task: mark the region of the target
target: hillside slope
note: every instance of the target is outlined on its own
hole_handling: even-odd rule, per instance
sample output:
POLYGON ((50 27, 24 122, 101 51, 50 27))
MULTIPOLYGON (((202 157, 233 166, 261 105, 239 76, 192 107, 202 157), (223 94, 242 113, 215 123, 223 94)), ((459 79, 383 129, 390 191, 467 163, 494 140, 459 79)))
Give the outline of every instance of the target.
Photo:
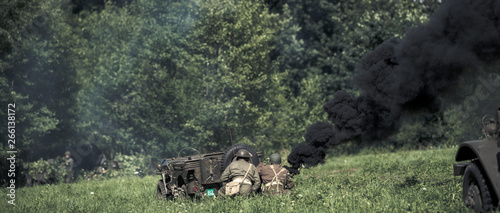
MULTIPOLYGON (((462 202, 461 177, 453 177, 452 167, 456 148, 452 148, 421 151, 404 151, 395 153, 373 154, 350 156, 332 156, 322 165, 308 169, 302 169, 301 174, 294 177, 296 185, 293 195, 282 197, 270 197, 258 195, 250 198, 217 199, 205 198, 197 200, 159 201, 155 198, 155 185, 159 177, 151 176, 143 178, 131 177, 79 182, 71 184, 63 184, 17 189, 16 194, 16 206, 7 204, 8 197, 4 196, 0 205, 0 212, 163 212, 353 212, 468 212, 462 202)), ((4 187, 1 194, 7 194, 4 187)))

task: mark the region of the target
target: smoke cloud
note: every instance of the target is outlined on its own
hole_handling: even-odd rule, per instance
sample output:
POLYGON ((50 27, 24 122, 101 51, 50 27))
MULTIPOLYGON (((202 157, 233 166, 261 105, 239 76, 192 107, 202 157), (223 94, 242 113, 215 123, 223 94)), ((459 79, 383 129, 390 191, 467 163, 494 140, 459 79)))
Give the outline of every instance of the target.
POLYGON ((313 166, 324 162, 325 150, 341 143, 354 140, 373 141, 384 139, 398 131, 401 125, 401 121, 404 116, 418 112, 436 112, 440 110, 439 96, 450 89, 458 81, 460 76, 468 72, 474 72, 478 68, 492 62, 499 57, 500 49, 500 1, 492 0, 449 0, 443 2, 439 9, 431 16, 429 22, 407 32, 403 39, 392 38, 384 42, 372 52, 365 55, 359 62, 356 68, 356 73, 353 77, 353 83, 363 91, 357 98, 345 91, 338 91, 330 101, 323 106, 332 124, 325 122, 319 122, 310 126, 305 135, 305 143, 300 144, 294 148, 288 158, 289 163, 296 169, 302 164, 313 166))

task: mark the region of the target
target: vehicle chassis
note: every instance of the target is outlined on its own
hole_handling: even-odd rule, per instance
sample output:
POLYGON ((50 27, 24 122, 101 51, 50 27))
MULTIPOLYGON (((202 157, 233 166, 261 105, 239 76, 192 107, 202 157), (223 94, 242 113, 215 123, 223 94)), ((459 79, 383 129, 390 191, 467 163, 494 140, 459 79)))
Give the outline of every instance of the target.
POLYGON ((224 152, 217 152, 180 157, 162 159, 160 164, 157 165, 157 170, 156 174, 162 177, 157 183, 157 192, 156 194, 158 199, 171 198, 180 198, 188 196, 194 197, 209 196, 207 197, 217 196, 219 190, 222 185, 220 177, 224 169, 234 158, 234 154, 240 149, 247 149, 252 155, 252 162, 257 166, 263 153, 257 153, 251 148, 243 144, 239 144, 231 147, 224 152))

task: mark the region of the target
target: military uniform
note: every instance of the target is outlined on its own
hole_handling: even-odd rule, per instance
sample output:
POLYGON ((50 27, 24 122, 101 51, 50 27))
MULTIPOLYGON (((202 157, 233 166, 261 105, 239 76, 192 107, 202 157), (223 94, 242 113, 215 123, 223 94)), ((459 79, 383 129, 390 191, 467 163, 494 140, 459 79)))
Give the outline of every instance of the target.
POLYGON ((74 162, 72 158, 70 156, 69 158, 70 154, 71 153, 67 152, 64 154, 66 155, 65 162, 65 171, 66 169, 65 182, 67 183, 71 183, 72 178, 73 174, 73 170, 74 162))
POLYGON ((94 171, 94 173, 93 174, 89 174, 88 177, 89 180, 98 178, 99 177, 103 176, 106 172, 106 168, 103 166, 98 166, 94 171))
POLYGON ((289 171, 285 168, 278 164, 267 165, 261 162, 257 168, 262 180, 262 184, 265 186, 262 189, 263 193, 268 193, 274 195, 290 194, 290 190, 294 184, 291 178, 289 171))
MULTIPOLYGON (((259 188, 261 183, 260 178, 255 166, 243 159, 239 159, 232 162, 224 171, 221 176, 220 180, 225 183, 233 181, 240 181, 245 175, 248 172, 245 179, 241 185, 240 190, 238 194, 243 195, 249 195, 253 192, 257 191, 259 188)), ((225 184, 219 191, 219 195, 225 196, 225 184)))
MULTIPOLYGON (((493 139, 495 134, 497 134, 498 130, 498 125, 496 121, 492 118, 490 118, 489 123, 485 126, 483 127, 482 132, 484 135, 486 140, 490 140, 493 139)), ((483 124, 484 126, 484 123, 483 124)))
POLYGON ((264 185, 262 189, 263 192, 268 194, 275 195, 289 194, 292 192, 288 189, 292 188, 294 184, 291 179, 291 176, 288 170, 280 165, 281 163, 281 155, 275 153, 270 156, 271 165, 267 165, 263 163, 259 164, 257 168, 259 174, 261 178, 264 185))

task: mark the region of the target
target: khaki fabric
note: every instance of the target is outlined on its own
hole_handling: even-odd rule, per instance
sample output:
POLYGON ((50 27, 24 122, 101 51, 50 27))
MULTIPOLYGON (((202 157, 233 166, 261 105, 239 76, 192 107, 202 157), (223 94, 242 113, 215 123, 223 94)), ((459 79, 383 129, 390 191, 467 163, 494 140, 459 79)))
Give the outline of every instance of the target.
MULTIPOLYGON (((225 169, 220 178, 222 182, 227 183, 232 181, 236 178, 241 178, 248 172, 247 177, 246 175, 246 180, 252 183, 252 185, 242 184, 239 194, 244 195, 249 195, 252 191, 254 192, 259 189, 261 183, 260 178, 255 166, 251 164, 243 159, 238 160, 234 161, 225 169)), ((221 195, 225 194, 225 187, 222 187, 219 193, 221 195)))
MULTIPOLYGON (((243 186, 242 184, 239 192, 239 195, 245 195, 247 196, 251 194, 252 192, 252 185, 243 184, 243 186)), ((225 184, 224 186, 220 188, 218 193, 220 197, 225 197, 225 184)))
POLYGON ((65 162, 64 164, 66 171, 65 177, 65 182, 67 183, 71 183, 73 174, 73 170, 74 162, 72 158, 65 158, 65 162))
POLYGON ((267 165, 263 163, 258 165, 257 169, 261 177, 264 187, 262 188, 263 192, 272 194, 276 195, 280 195, 284 193, 290 193, 289 189, 291 189, 294 185, 290 175, 289 171, 285 169, 285 168, 278 164, 267 165))

